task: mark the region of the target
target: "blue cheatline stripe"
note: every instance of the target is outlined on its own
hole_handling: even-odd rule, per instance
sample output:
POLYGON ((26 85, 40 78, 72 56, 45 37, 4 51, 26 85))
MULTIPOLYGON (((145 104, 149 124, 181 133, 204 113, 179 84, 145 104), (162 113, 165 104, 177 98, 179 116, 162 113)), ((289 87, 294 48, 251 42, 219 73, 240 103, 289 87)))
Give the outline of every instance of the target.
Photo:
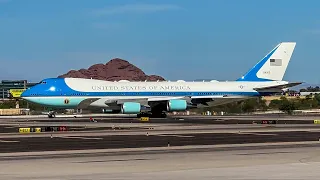
POLYGON ((75 97, 67 98, 58 97, 52 98, 46 98, 44 97, 40 99, 33 99, 35 100, 30 99, 29 101, 31 101, 40 104, 52 107, 63 107, 67 108, 70 107, 70 108, 78 106, 80 102, 84 100, 86 98, 79 98, 75 97))
POLYGON ((65 96, 80 97, 101 96, 151 96, 149 97, 156 96, 206 96, 210 95, 212 96, 233 95, 254 96, 259 95, 259 93, 257 92, 213 92, 209 91, 207 92, 80 92, 82 93, 73 92, 53 93, 55 92, 47 93, 40 92, 33 94, 32 94, 28 97, 54 97, 65 96))
POLYGON ((269 79, 258 78, 257 76, 257 73, 262 67, 269 59, 272 55, 278 48, 279 46, 274 49, 266 56, 251 69, 242 77, 236 80, 237 81, 273 81, 269 79))

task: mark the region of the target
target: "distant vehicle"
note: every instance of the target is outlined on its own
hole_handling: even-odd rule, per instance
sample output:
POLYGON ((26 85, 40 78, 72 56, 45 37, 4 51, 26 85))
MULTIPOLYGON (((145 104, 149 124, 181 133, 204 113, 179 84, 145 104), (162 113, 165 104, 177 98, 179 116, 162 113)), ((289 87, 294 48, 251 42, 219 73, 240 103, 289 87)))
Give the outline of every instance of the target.
MULTIPOLYGON (((115 112, 126 114, 137 114, 138 117, 144 116, 153 117, 166 117, 166 112, 177 111, 184 111, 188 109, 202 107, 215 106, 254 97, 272 95, 276 93, 282 93, 284 89, 301 84, 301 82, 290 83, 282 80, 290 60, 296 44, 295 42, 284 42, 279 44, 243 76, 235 81, 219 82, 220 81, 200 82, 187 82, 183 81, 171 82, 167 81, 161 82, 135 82, 123 81, 115 82, 91 79, 71 78, 52 78, 44 79, 38 84, 25 91, 21 96, 24 99, 31 102, 54 108, 63 108, 68 109, 73 108, 84 109, 90 107, 98 107, 111 110, 115 112)), ((51 111, 47 116, 54 117, 55 112, 51 111)))
POLYGON ((90 122, 97 122, 94 118, 90 117, 89 120, 90 118, 90 122))

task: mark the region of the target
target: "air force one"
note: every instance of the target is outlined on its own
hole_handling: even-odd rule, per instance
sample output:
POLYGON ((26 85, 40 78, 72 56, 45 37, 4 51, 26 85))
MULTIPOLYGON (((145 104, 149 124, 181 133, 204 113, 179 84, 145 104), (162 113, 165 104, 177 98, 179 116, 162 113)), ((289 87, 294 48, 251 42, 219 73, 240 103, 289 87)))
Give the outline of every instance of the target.
MULTIPOLYGON (((217 81, 203 82, 190 82, 180 81, 172 82, 168 81, 156 82, 131 82, 124 80, 116 82, 90 79, 74 78, 50 78, 42 80, 40 83, 23 92, 22 98, 33 103, 40 104, 48 107, 69 109, 71 108, 84 109, 92 107, 97 107, 111 110, 115 112, 126 114, 135 114, 139 117, 147 115, 153 117, 166 117, 166 112, 179 111, 183 111, 192 108, 215 106, 254 97, 272 95, 275 93, 283 92, 284 89, 301 84, 301 82, 294 82, 292 83, 282 80, 290 60, 296 44, 295 42, 283 42, 279 44, 243 76, 235 81, 231 81, 221 82, 217 81)), ((48 114, 49 117, 56 117, 53 111, 48 114)))

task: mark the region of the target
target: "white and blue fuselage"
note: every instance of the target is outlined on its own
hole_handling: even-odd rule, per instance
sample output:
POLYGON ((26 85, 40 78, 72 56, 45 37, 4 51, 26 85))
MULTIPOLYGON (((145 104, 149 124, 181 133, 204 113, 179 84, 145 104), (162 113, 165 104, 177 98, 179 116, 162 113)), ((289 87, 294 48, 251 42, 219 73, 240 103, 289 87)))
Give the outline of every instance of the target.
POLYGON ((22 98, 41 105, 63 108, 74 108, 78 107, 80 103, 87 99, 99 99, 91 102, 90 106, 104 107, 108 107, 108 100, 118 100, 147 99, 151 101, 171 99, 177 99, 185 97, 210 98, 219 98, 238 97, 242 99, 247 97, 264 96, 279 92, 279 90, 274 90, 259 92, 253 89, 256 88, 288 84, 288 82, 284 81, 249 82, 244 81, 224 82, 114 82, 98 80, 75 78, 52 78, 50 79, 46 79, 23 93, 22 98))
POLYGON ((209 106, 219 105, 248 98, 252 97, 272 95, 272 94, 282 92, 282 89, 294 86, 302 83, 290 83, 282 80, 292 55, 296 42, 285 42, 279 44, 242 77, 235 81, 223 82, 214 81, 208 82, 186 82, 182 81, 172 82, 165 81, 161 82, 131 82, 125 81, 115 82, 91 79, 73 78, 51 78, 43 80, 38 84, 24 92, 21 97, 31 102, 51 107, 62 108, 76 108, 99 107, 120 110, 124 113, 139 113, 142 107, 149 107, 157 112, 164 111, 185 110, 189 107, 197 107, 202 105, 209 106))

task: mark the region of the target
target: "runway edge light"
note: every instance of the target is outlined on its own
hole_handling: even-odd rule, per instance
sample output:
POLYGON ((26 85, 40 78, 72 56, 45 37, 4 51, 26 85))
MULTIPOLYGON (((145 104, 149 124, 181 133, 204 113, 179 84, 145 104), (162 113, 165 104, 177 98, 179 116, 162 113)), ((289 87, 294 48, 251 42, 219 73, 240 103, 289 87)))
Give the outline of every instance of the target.
POLYGON ((141 116, 140 121, 144 122, 148 122, 149 121, 149 117, 142 117, 141 116))

